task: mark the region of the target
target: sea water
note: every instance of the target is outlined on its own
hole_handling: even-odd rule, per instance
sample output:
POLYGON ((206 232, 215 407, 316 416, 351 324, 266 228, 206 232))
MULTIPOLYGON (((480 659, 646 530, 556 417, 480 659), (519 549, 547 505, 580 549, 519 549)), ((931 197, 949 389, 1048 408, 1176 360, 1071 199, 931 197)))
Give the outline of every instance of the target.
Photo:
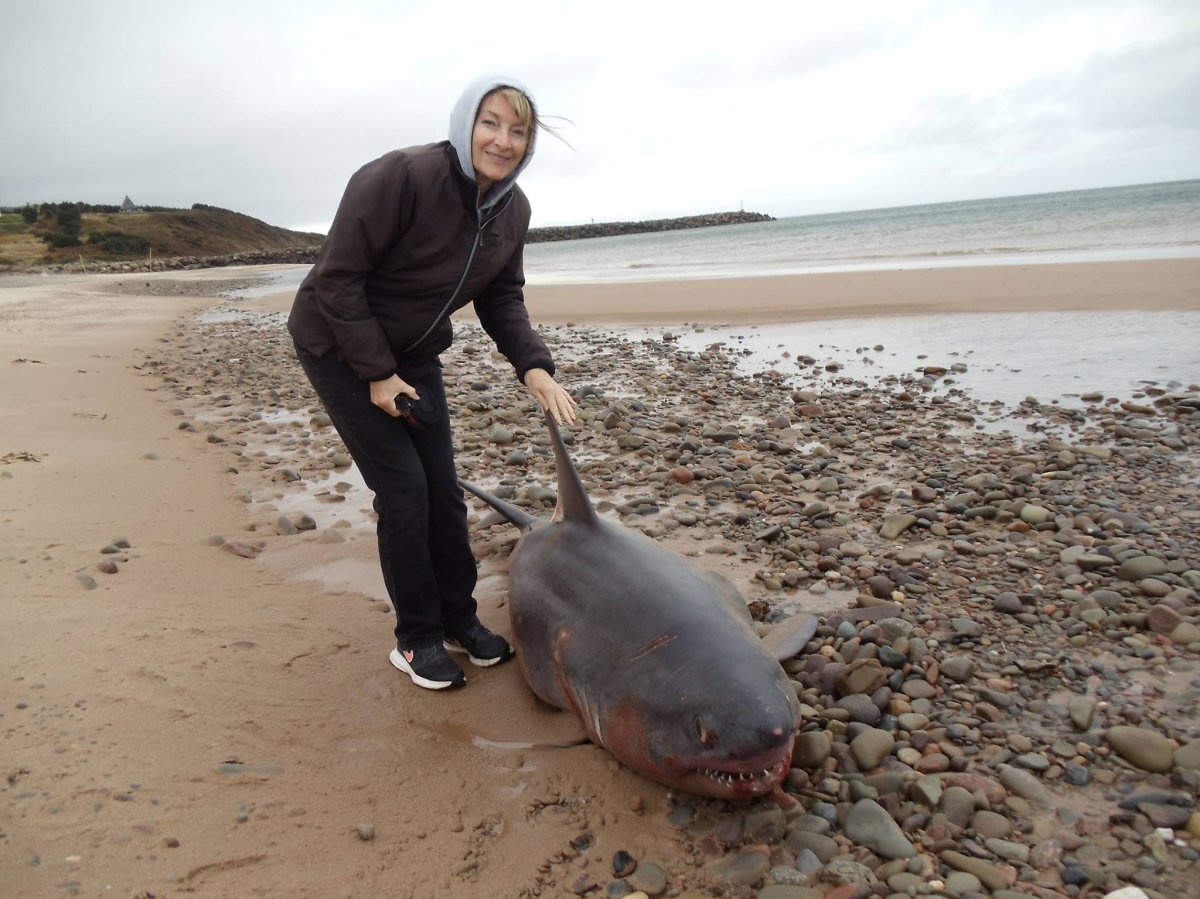
MULTIPOLYGON (((1200 256, 1200 180, 1185 181, 786 218, 770 222, 534 244, 525 247, 525 273, 530 284, 587 283, 1018 263, 1022 264, 1200 256)), ((887 317, 678 331, 682 346, 693 348, 718 342, 749 351, 740 358, 742 370, 787 369, 798 354, 840 360, 863 379, 913 371, 922 366, 965 362, 968 370, 956 377, 980 399, 1014 404, 1029 395, 1070 404, 1081 393, 1095 391, 1125 397, 1149 383, 1172 388, 1200 383, 1200 312, 1045 312, 887 317)), ((294 289, 309 267, 283 272, 257 295, 294 289)))
POLYGON ((837 373, 819 376, 829 381, 848 377, 869 387, 896 378, 917 378, 926 366, 961 367, 946 377, 939 386, 965 389, 979 401, 1001 403, 1007 413, 1028 398, 1069 408, 1083 405, 1082 396, 1094 392, 1123 399, 1140 396, 1149 385, 1173 392, 1200 383, 1200 311, 1050 311, 1028 312, 866 317, 782 324, 630 329, 624 332, 628 337, 658 339, 669 331, 674 346, 696 352, 718 344, 735 359, 743 375, 774 369, 805 385, 828 363, 837 363, 837 373), (814 358, 818 366, 801 366, 796 362, 802 355, 814 358))
POLYGON ((1185 181, 784 218, 768 222, 532 244, 525 246, 525 277, 532 284, 618 282, 995 264, 1200 257, 1200 180, 1185 181))

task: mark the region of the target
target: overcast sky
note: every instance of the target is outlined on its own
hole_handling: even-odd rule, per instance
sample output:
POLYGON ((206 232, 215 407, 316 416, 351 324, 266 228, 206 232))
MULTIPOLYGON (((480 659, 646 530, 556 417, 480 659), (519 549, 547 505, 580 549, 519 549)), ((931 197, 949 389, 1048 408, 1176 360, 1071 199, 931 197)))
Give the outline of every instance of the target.
POLYGON ((24 0, 5 5, 0 42, 0 205, 69 200, 173 206, 217 204, 287 227, 325 231, 351 172, 388 149, 444 139, 451 105, 470 80, 489 71, 516 75, 532 87, 540 112, 571 119, 561 130, 570 148, 545 135, 521 183, 533 203, 533 225, 654 218, 743 208, 783 216, 1200 177, 1200 4, 1193 0, 1011 0, 950 2, 765 0, 475 2, 471 0, 126 2, 122 0, 24 0))

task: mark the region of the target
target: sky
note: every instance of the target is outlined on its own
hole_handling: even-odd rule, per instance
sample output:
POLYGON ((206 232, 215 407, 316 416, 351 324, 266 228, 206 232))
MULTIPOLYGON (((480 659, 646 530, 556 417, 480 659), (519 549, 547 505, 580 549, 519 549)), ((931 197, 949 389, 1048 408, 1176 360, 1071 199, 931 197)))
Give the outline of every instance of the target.
POLYGON ((0 205, 72 201, 170 206, 216 205, 297 230, 326 231, 348 178, 357 168, 388 150, 445 139, 450 108, 470 80, 489 72, 522 79, 566 142, 544 133, 520 182, 533 204, 533 226, 649 219, 743 209, 780 217, 1200 177, 1200 4, 1192 0, 956 0, 952 2, 763 0, 477 2, 473 0, 154 2, 121 0, 26 0, 5 4, 0 27, 0 205))

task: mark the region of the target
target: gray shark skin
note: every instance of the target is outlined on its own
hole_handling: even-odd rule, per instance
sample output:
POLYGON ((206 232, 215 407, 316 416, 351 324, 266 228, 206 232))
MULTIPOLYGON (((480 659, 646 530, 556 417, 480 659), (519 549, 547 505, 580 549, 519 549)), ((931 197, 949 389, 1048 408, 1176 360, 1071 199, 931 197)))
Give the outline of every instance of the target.
MULTIPOLYGON (((744 799, 772 792, 788 772, 800 715, 798 701, 780 664, 749 625, 745 603, 729 581, 692 569, 682 559, 640 533, 597 517, 553 420, 547 416, 556 459, 559 504, 550 522, 536 519, 462 480, 461 485, 493 507, 524 532, 509 562, 511 631, 522 673, 534 693, 548 704, 577 714, 591 739, 631 769, 656 782, 691 793, 727 799, 744 799)), ((800 646, 810 637, 816 620, 801 623, 800 646)))

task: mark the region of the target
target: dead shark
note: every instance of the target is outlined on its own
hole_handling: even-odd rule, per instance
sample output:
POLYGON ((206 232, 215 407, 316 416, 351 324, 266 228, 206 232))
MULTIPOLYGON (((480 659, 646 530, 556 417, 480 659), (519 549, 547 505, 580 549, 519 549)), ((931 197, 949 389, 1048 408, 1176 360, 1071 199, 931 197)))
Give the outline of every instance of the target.
POLYGON ((752 629, 745 601, 727 579, 696 570, 647 536, 598 517, 571 461, 555 421, 547 416, 556 462, 559 501, 551 521, 540 520, 466 482, 459 482, 523 531, 509 563, 511 635, 525 679, 540 700, 577 714, 590 738, 631 769, 652 780, 687 792, 727 799, 749 798, 771 792, 787 773, 800 716, 798 700, 779 661, 801 650, 817 627, 813 616, 797 616, 763 642, 752 629))

